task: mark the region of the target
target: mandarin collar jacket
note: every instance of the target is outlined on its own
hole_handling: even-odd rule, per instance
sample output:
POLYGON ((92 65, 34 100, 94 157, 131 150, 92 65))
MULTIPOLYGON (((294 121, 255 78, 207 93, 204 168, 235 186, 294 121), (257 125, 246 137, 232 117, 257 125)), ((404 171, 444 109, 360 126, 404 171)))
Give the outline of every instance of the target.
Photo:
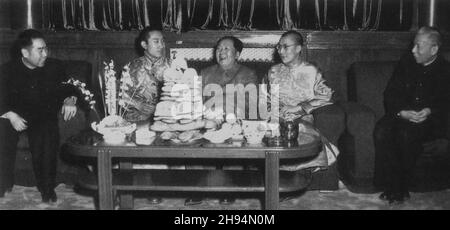
POLYGON ((29 123, 48 121, 56 121, 58 113, 65 98, 71 96, 79 96, 76 88, 68 84, 63 84, 67 79, 62 61, 56 59, 48 58, 45 63, 44 67, 39 67, 35 69, 30 69, 25 66, 21 59, 11 61, 3 65, 1 69, 2 99, 1 110, 2 114, 9 111, 13 111, 23 117, 29 123))

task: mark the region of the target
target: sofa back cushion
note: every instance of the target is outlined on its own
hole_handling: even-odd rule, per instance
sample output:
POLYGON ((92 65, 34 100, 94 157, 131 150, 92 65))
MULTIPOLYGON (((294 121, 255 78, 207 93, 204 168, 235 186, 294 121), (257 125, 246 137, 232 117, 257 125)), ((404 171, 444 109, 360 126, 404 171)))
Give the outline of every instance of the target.
POLYGON ((349 101, 353 101, 370 107, 375 113, 377 119, 381 118, 385 113, 383 104, 384 98, 383 94, 389 80, 392 75, 397 62, 395 61, 374 61, 372 62, 356 62, 351 65, 348 77, 348 95, 349 101))

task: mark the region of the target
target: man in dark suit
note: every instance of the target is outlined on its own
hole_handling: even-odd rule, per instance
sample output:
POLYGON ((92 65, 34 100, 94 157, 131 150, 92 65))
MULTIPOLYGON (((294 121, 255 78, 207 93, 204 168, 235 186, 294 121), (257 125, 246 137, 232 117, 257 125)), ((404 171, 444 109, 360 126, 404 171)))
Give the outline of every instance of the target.
MULTIPOLYGON (((12 125, 8 119, 0 117, 0 197, 3 197, 5 193, 11 191, 14 183, 14 170, 16 147, 17 145, 11 143, 17 143, 18 137, 12 125)), ((0 76, 0 115, 4 115, 7 111, 7 92, 6 77, 2 73, 0 76)))
MULTIPOLYGON (((205 96, 205 92, 214 88, 210 86, 220 87, 222 90, 224 100, 222 109, 226 114, 231 113, 235 114, 238 119, 256 119, 256 117, 251 117, 250 113, 251 110, 249 105, 253 106, 257 104, 256 98, 250 95, 248 100, 244 100, 244 104, 238 104, 239 97, 235 97, 235 91, 238 94, 245 95, 244 88, 235 87, 240 84, 245 87, 245 86, 253 84, 256 89, 259 85, 259 79, 254 70, 237 62, 241 54, 244 46, 241 40, 233 36, 224 36, 218 40, 214 49, 215 59, 217 63, 205 68, 201 70, 202 81, 205 105, 209 109, 209 100, 214 100, 214 98, 209 96, 205 96), (235 101, 232 102, 226 101, 230 99, 235 101), (235 86, 230 88, 226 86, 235 86)), ((207 169, 219 168, 224 169, 231 165, 222 165, 220 162, 217 167, 210 165, 188 165, 185 167, 192 169, 194 168, 207 169)), ((186 206, 199 204, 202 202, 202 198, 198 197, 193 197, 186 199, 185 204, 186 206)), ((222 204, 232 204, 236 199, 229 197, 227 193, 226 197, 221 198, 219 202, 222 204)), ((255 113, 252 115, 257 116, 255 108, 255 113)))
POLYGON ((410 54, 406 56, 401 60, 387 86, 384 95, 386 114, 377 124, 374 132, 376 157, 375 162, 375 172, 374 185, 384 191, 379 197, 386 200, 390 203, 401 202, 409 198, 409 189, 410 177, 418 156, 423 150, 422 144, 427 141, 443 137, 446 135, 448 111, 450 104, 450 70, 449 63, 440 55, 441 35, 435 28, 427 27, 422 27, 416 34, 413 47, 410 54))
POLYGON ((69 84, 61 84, 66 80, 63 66, 61 62, 55 59, 48 58, 48 49, 42 33, 35 30, 30 29, 22 32, 17 39, 17 46, 22 56, 5 64, 2 68, 0 77, 2 90, 0 109, 0 133, 4 138, 0 147, 2 170, 0 174, 2 175, 0 195, 11 189, 13 185, 15 152, 19 133, 24 131, 28 134, 29 145, 32 156, 33 171, 36 177, 37 187, 41 194, 43 202, 57 202, 57 197, 54 189, 56 185, 56 174, 57 154, 59 146, 59 139, 57 113, 61 112, 66 121, 72 118, 76 113, 77 90, 69 84))

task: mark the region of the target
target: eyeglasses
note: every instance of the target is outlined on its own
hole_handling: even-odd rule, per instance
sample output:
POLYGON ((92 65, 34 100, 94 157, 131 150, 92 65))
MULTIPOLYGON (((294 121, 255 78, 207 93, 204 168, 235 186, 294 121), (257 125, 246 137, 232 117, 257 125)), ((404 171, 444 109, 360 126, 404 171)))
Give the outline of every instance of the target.
POLYGON ((297 44, 293 44, 289 45, 283 44, 284 45, 278 44, 274 47, 278 50, 285 49, 287 49, 289 47, 299 45, 297 44))

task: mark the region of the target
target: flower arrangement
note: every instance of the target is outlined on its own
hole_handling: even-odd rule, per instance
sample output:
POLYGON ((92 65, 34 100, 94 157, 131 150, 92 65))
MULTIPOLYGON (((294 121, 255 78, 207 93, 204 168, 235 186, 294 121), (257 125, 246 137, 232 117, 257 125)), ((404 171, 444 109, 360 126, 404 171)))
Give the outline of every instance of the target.
POLYGON ((122 118, 131 106, 135 105, 135 103, 133 99, 138 91, 143 90, 141 86, 142 86, 143 81, 139 82, 138 85, 134 86, 132 79, 129 72, 130 70, 129 64, 128 64, 123 67, 121 78, 120 81, 119 94, 119 98, 118 103, 120 107, 119 108, 119 114, 122 118), (130 88, 134 90, 130 91, 129 90, 130 88))
POLYGON ((91 124, 92 129, 102 134, 103 134, 105 141, 111 144, 115 144, 122 143, 127 135, 133 132, 136 128, 136 124, 133 124, 127 121, 123 118, 124 112, 122 111, 122 107, 126 106, 126 103, 119 103, 124 94, 123 91, 127 89, 128 85, 132 84, 131 78, 129 74, 129 67, 127 64, 124 68, 120 82, 118 82, 114 68, 114 61, 112 60, 108 63, 104 62, 104 84, 105 88, 103 90, 103 82, 100 74, 99 77, 100 86, 104 103, 106 117, 101 120, 98 124, 95 122, 91 124))
POLYGON ((114 62, 112 59, 110 63, 108 63, 104 62, 105 67, 104 67, 105 91, 105 96, 104 98, 105 102, 105 106, 107 110, 107 115, 117 115, 117 80, 115 75, 116 73, 114 70, 114 62))
POLYGON ((93 100, 94 94, 93 94, 87 89, 86 88, 86 84, 72 77, 70 79, 65 82, 62 83, 65 84, 69 84, 75 86, 81 93, 81 97, 82 95, 84 99, 87 104, 89 105, 90 109, 95 110, 95 106, 96 102, 97 101, 93 100))
POLYGON ((142 82, 140 82, 138 86, 134 86, 132 79, 129 72, 130 70, 129 63, 123 67, 121 77, 118 81, 116 77, 116 73, 114 70, 114 62, 112 59, 110 63, 104 62, 105 95, 104 98, 106 109, 105 114, 110 116, 115 115, 123 117, 126 112, 130 106, 134 104, 133 99, 136 93, 141 87, 142 82), (132 92, 128 92, 129 88, 134 88, 132 92))

